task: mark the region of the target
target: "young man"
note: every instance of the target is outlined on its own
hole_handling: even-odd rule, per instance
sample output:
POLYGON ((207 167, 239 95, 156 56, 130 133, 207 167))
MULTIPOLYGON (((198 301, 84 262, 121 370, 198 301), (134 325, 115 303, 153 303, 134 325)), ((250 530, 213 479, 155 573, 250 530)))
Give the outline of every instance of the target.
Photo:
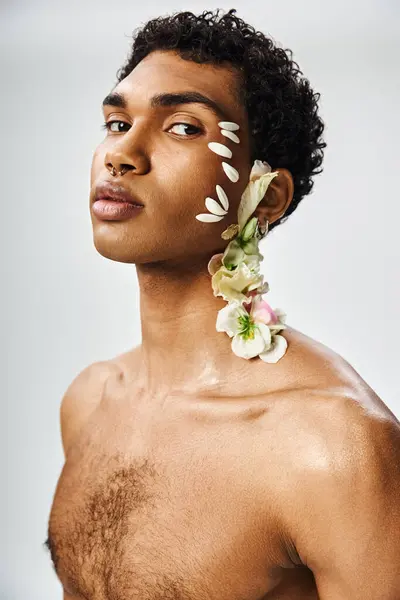
POLYGON ((323 123, 317 115, 317 98, 286 53, 230 11, 221 17, 208 11, 199 16, 186 12, 151 21, 137 34, 129 58, 103 108, 107 133, 92 159, 90 206, 96 250, 111 260, 135 264, 140 286, 142 345, 111 360, 90 365, 70 384, 61 404, 62 440, 66 459, 53 500, 47 541, 66 599, 109 600, 130 599, 273 600, 400 600, 400 425, 396 417, 346 361, 331 350, 284 323, 284 317, 260 299, 266 288, 259 275, 258 233, 277 226, 312 188, 311 178, 323 162, 323 123), (250 278, 239 287, 237 275, 250 278))

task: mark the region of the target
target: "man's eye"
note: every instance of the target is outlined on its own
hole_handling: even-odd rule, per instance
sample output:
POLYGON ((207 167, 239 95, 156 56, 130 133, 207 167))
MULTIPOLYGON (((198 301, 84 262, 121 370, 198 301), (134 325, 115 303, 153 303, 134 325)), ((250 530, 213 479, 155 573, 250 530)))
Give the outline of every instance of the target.
POLYGON ((112 120, 114 121, 105 122, 103 123, 102 128, 103 129, 114 132, 121 132, 120 128, 118 127, 114 129, 111 128, 112 125, 115 124, 129 125, 129 124, 122 121, 116 120, 112 120))
MULTIPOLYGON (((114 120, 103 123, 102 128, 111 132, 118 133, 122 132, 122 128, 124 125, 129 126, 129 124, 119 120, 114 120), (113 128, 113 125, 117 126, 113 128)), ((188 123, 174 123, 170 128, 170 130, 174 128, 187 128, 192 129, 192 132, 183 130, 183 134, 178 132, 178 135, 182 135, 184 137, 188 137, 188 135, 194 135, 202 131, 200 128, 188 123)))
MULTIPOLYGON (((189 135, 194 135, 197 133, 201 132, 201 129, 191 124, 185 123, 175 123, 169 128, 172 129, 176 127, 186 128, 190 128, 195 131, 191 133, 189 132, 188 131, 189 135)), ((183 137, 187 137, 185 134, 183 137)), ((180 135, 182 134, 177 134, 180 135)))

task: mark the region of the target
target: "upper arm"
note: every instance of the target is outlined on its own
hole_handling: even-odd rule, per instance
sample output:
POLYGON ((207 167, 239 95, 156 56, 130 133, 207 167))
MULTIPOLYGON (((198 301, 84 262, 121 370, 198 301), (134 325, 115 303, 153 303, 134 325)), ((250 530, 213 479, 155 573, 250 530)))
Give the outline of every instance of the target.
MULTIPOLYGON (((313 468, 308 466, 295 486, 296 496, 291 495, 292 509, 288 508, 290 539, 302 561, 313 573, 321 600, 400 600, 400 429, 397 424, 388 420, 367 420, 351 428, 352 434, 344 445, 334 445, 323 459, 327 465, 323 468, 313 468)), ((344 420, 341 425, 346 428, 344 420)))
POLYGON ((61 437, 64 456, 66 456, 68 448, 73 438, 86 420, 96 407, 101 397, 104 385, 110 373, 111 367, 111 363, 104 361, 100 361, 92 364, 83 369, 73 380, 68 387, 63 396, 60 407, 60 421, 61 437))

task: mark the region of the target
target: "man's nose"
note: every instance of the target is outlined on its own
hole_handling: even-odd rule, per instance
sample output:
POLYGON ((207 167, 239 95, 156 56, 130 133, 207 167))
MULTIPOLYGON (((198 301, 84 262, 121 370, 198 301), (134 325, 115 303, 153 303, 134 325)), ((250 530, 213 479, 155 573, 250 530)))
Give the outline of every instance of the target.
POLYGON ((108 170, 114 169, 119 172, 135 171, 136 174, 144 174, 148 172, 150 168, 150 160, 143 142, 143 138, 140 139, 137 131, 132 135, 132 127, 129 132, 125 133, 113 146, 105 155, 104 159, 104 163, 108 170))

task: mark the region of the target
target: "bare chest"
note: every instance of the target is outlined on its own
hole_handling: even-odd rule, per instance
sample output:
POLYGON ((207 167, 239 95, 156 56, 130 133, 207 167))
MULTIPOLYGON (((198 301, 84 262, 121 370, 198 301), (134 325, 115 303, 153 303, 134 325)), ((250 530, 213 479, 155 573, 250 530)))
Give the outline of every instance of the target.
POLYGON ((236 404, 217 414, 206 409, 182 412, 171 408, 155 413, 144 408, 133 411, 104 403, 99 406, 70 449, 57 485, 49 521, 49 535, 54 563, 65 589, 73 595, 89 600, 167 599, 248 600, 264 598, 281 584, 284 570, 279 568, 280 548, 276 516, 278 512, 272 486, 270 496, 265 498, 265 478, 277 476, 274 460, 266 460, 265 435, 261 438, 266 416, 263 406, 255 404, 245 411, 236 404))

